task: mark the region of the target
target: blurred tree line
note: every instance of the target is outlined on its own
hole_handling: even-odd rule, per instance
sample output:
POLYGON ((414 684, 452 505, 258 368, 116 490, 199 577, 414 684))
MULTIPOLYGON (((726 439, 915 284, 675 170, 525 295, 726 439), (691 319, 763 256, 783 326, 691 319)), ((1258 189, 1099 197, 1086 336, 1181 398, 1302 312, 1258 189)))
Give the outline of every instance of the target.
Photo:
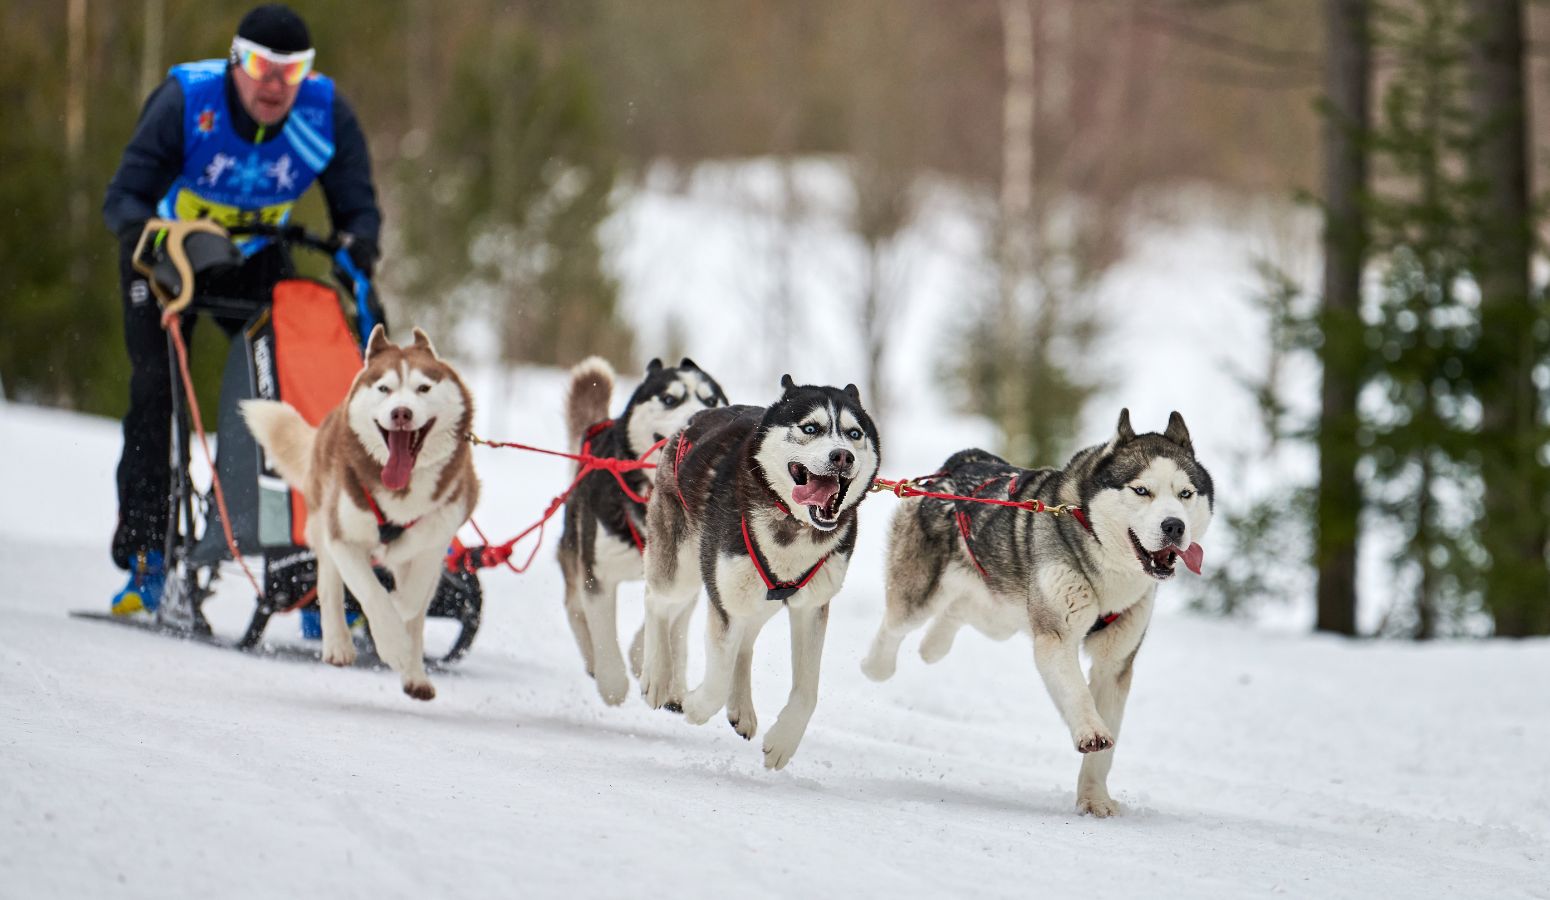
MULTIPOLYGON (((1309 491, 1246 514, 1246 531, 1307 522, 1319 577, 1320 628, 1355 630, 1355 543, 1364 528, 1394 526, 1409 536, 1393 566, 1415 585, 1413 608, 1392 611, 1387 630, 1425 635, 1460 630, 1469 616, 1491 615, 1500 634, 1550 631, 1545 573, 1544 315, 1542 293, 1529 290, 1529 169, 1530 125, 1548 131, 1550 91, 1524 92, 1524 69, 1544 75, 1546 58, 1523 47, 1545 18, 1508 0, 1007 0, 655 0, 296 1, 319 46, 319 65, 354 103, 370 141, 387 220, 380 283, 392 313, 437 327, 482 321, 504 360, 564 365, 595 351, 625 362, 635 352, 598 230, 646 167, 665 162, 684 172, 707 160, 825 156, 843 161, 855 204, 846 224, 867 260, 850 314, 860 326, 871 406, 887 407, 881 371, 911 271, 897 243, 919 214, 925 186, 947 182, 972 199, 984 223, 983 278, 945 301, 964 311, 945 364, 968 406, 997 422, 1011 457, 1033 463, 1062 458, 1083 404, 1103 383, 1084 363, 1105 338, 1090 301, 1103 274, 1120 257, 1136 203, 1157 190, 1204 182, 1246 196, 1300 189, 1321 196, 1328 219, 1325 286, 1312 294, 1281 278, 1267 283, 1266 306, 1286 347, 1316 354, 1326 371, 1319 421, 1290 429, 1320 447, 1322 476, 1309 491)), ((0 45, 0 376, 6 396, 118 415, 126 396, 114 243, 99 222, 101 196, 145 96, 177 61, 222 55, 248 2, 232 0, 10 0, 0 45)), ((206 399, 219 369, 219 337, 204 328, 194 352, 206 399)), ((764 315, 773 342, 791 329, 778 295, 764 315)), ((323 227, 322 205, 311 198, 297 218, 323 227)), ((1147 310, 1112 327, 1147 327, 1147 310)))
MULTIPOLYGON (((1363 534, 1379 534, 1393 552, 1382 563, 1394 599, 1378 618, 1377 634, 1426 638, 1488 631, 1501 636, 1550 635, 1550 306, 1531 274, 1543 222, 1532 188, 1529 10, 1516 0, 1326 0, 1327 48, 1324 111, 1324 275, 1322 295, 1302 297, 1280 272, 1268 276, 1281 349, 1314 353, 1324 373, 1317 420, 1293 427, 1318 448, 1319 474, 1312 491, 1275 494, 1229 522, 1250 558, 1265 562, 1287 551, 1286 516, 1311 525, 1319 631, 1358 633, 1358 544, 1363 534)), ((1217 579, 1215 605, 1227 609, 1259 588, 1256 573, 1244 569, 1217 579)))
MULTIPOLYGON (((893 242, 915 217, 922 179, 946 179, 985 199, 985 221, 1003 237, 987 250, 987 296, 960 298, 977 310, 951 365, 974 405, 1001 421, 1011 446, 1035 454, 1070 443, 1070 423, 1091 386, 1063 383, 1062 354, 1083 344, 1081 298, 1120 249, 1120 212, 1128 197, 1146 186, 1200 178, 1253 191, 1308 181, 1315 120, 1298 101, 1272 111, 1263 97, 1312 95, 1310 72, 1274 77, 1247 54, 1218 60, 1200 52, 1223 32, 1295 42, 1314 26, 1292 0, 1257 4, 1258 10, 1167 2, 1078 3, 1073 0, 748 0, 495 2, 297 0, 319 47, 318 69, 336 78, 367 130, 388 223, 380 283, 390 307, 432 324, 486 319, 504 359, 566 364, 591 351, 625 359, 633 352, 597 234, 622 189, 654 161, 686 168, 711 159, 831 155, 848 160, 857 204, 849 223, 871 260, 856 303, 873 395, 905 279, 893 242), (1007 64, 1024 53, 1030 62, 1018 89, 1035 110, 1025 123, 1027 204, 1005 207, 1007 64), (1019 6, 1027 24, 1012 47, 1004 25, 1019 6), (1035 334, 1027 351, 1006 335, 1035 334), (996 340, 974 339, 988 326, 996 340)), ((117 415, 125 401, 114 245, 100 225, 100 198, 145 97, 174 62, 222 55, 247 2, 172 0, 13 0, 0 33, 0 96, 8 110, 0 146, 0 373, 7 396, 117 415)), ((200 381, 209 385, 219 372, 219 337, 205 328, 195 349, 200 381)), ((299 208, 298 219, 324 227, 322 205, 313 199, 299 208)))

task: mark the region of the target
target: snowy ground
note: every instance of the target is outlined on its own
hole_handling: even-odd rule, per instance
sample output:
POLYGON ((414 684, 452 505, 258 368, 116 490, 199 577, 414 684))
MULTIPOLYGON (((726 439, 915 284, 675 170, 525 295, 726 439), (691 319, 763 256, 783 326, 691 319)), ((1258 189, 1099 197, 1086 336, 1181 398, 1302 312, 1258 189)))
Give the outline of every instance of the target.
MULTIPOLYGON (((486 624, 468 660, 437 679, 439 696, 428 706, 405 699, 392 675, 254 658, 66 617, 70 608, 102 609, 121 577, 108 563, 117 423, 2 403, 0 407, 0 900, 58 897, 463 896, 1061 896, 1550 897, 1549 642, 1404 644, 1353 643, 1304 637, 1311 604, 1292 595, 1257 627, 1197 621, 1178 612, 1189 584, 1168 584, 1141 659, 1110 786, 1128 814, 1105 822, 1073 815, 1077 756, 1037 677, 1025 638, 998 644, 968 632, 945 662, 926 668, 909 640, 894 680, 872 685, 857 669, 882 610, 882 538, 892 499, 868 499, 851 579, 834 604, 819 707, 795 761, 776 774, 719 719, 697 729, 632 699, 614 710, 599 701, 565 625, 551 544, 529 575, 486 574, 486 624)), ((650 182, 624 205, 611 230, 610 253, 645 354, 677 329, 737 402, 769 402, 783 370, 803 380, 855 380, 854 242, 838 228, 833 167, 804 167, 815 201, 784 235, 767 209, 769 170, 705 167, 684 190, 650 182), (802 298, 782 340, 762 340, 771 296, 802 298)), ((1251 308, 1253 253, 1293 266, 1303 241, 1273 213, 1257 226, 1189 221, 1140 233, 1097 297, 1116 327, 1097 365, 1112 383, 1083 427, 1101 441, 1125 404, 1140 428, 1159 429, 1172 409, 1183 411, 1225 506, 1299 474, 1307 459, 1268 457, 1236 376, 1263 364, 1263 324, 1251 308)), ((884 440, 884 474, 922 474, 955 449, 994 440, 984 424, 958 415, 939 383, 942 341, 976 276, 972 216, 941 196, 903 242, 910 301, 891 351, 888 382, 909 413, 891 416, 884 440)), ((562 375, 527 371, 475 378, 484 435, 560 447, 562 375)), ((563 461, 488 450, 476 457, 486 486, 478 520, 499 538, 525 527, 568 478, 563 461)), ((767 728, 790 685, 786 638, 779 618, 766 630, 755 665, 755 703, 767 728)), ((238 572, 207 608, 220 630, 236 633, 251 609, 238 572)), ((639 587, 624 592, 622 637, 640 622, 639 587)), ((270 639, 296 642, 294 616, 271 622, 270 639)), ((1369 567, 1363 589, 1382 608, 1381 568, 1369 567)), ((1290 371, 1287 390, 1306 401, 1307 372, 1290 371)))
MULTIPOLYGON (((882 686, 865 681, 857 667, 881 611, 881 540, 890 498, 869 499, 852 577, 834 605, 819 708, 796 760, 776 774, 719 719, 697 729, 637 701, 605 709, 583 672, 561 612, 559 572, 546 558, 529 575, 487 574, 487 624, 468 660, 438 680, 439 698, 427 705, 404 698, 390 674, 259 659, 66 617, 69 608, 102 608, 118 577, 106 558, 117 428, 106 420, 0 405, 0 498, 0 897, 521 896, 1063 896, 1550 897, 1550 724, 1543 685, 1550 681, 1550 643, 1373 644, 1314 639, 1163 614, 1144 648, 1110 786, 1128 814, 1102 822, 1073 814, 1077 757, 1035 674, 1026 640, 995 643, 967 632, 947 660, 928 669, 907 642, 898 676, 882 686)), ((485 528, 506 535, 535 514, 564 475, 563 463, 483 450, 485 528)), ((507 385, 506 427, 538 442, 557 440, 559 377, 522 373, 507 385)), ((785 634, 776 619, 761 644, 755 670, 757 706, 767 727, 789 686, 785 634)), ((234 631, 247 613, 238 575, 211 605, 219 626, 234 631)), ((271 636, 289 641, 298 627, 290 616, 271 623, 271 636)), ((638 590, 624 603, 626 635, 639 620, 638 590)))

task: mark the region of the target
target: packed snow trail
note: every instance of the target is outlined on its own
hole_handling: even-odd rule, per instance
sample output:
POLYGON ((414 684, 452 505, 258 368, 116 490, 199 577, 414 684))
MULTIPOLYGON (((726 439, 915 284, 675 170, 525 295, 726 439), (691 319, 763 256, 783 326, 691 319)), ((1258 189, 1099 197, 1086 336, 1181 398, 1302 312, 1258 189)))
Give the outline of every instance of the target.
MULTIPOLYGON (((1161 614, 1142 651, 1110 786, 1127 814, 1101 822, 1073 812, 1078 758, 1037 676, 1026 638, 996 644, 967 630, 944 662, 926 667, 907 641, 894 680, 872 685, 857 669, 882 609, 882 541, 892 498, 872 497, 862 509, 863 539, 830 626, 819 705, 800 751, 786 772, 765 772, 757 745, 740 740, 720 717, 697 729, 632 697, 619 709, 600 704, 563 619, 558 568, 537 564, 530 575, 485 574, 487 622, 466 662, 436 678, 439 697, 427 705, 404 698, 392 674, 263 659, 67 617, 69 608, 102 606, 120 578, 107 559, 118 429, 111 421, 0 405, 7 462, 0 477, 0 897, 545 896, 1066 896, 1550 897, 1549 641, 1415 645, 1316 639, 1161 614)), ((525 455, 481 455, 486 532, 514 532, 563 482, 566 463, 525 455)), ((785 628, 773 622, 755 657, 755 701, 767 728, 790 686, 785 628)), ((506 420, 552 443, 559 428, 558 374, 538 373, 515 393, 536 399, 506 420)), ((247 615, 242 578, 229 574, 210 608, 218 628, 237 630, 247 615)), ((627 639, 640 619, 639 587, 623 592, 621 636, 627 639)), ((287 615, 270 624, 275 640, 294 640, 298 625, 287 615)))

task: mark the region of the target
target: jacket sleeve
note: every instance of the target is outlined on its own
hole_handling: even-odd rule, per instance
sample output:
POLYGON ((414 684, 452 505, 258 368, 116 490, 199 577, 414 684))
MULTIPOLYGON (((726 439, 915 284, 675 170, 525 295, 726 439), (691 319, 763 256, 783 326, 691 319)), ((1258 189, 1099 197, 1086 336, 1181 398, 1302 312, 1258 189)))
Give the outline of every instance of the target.
POLYGON ((137 236, 145 221, 154 216, 156 205, 180 174, 183 163, 183 124, 184 102, 182 90, 175 78, 169 78, 146 99, 134 133, 121 158, 119 166, 108 186, 103 207, 105 223, 123 241, 137 236))
POLYGON ((334 107, 334 155, 319 177, 319 183, 323 189, 334 231, 351 233, 358 239, 367 240, 374 249, 378 245, 381 217, 371 173, 371 162, 366 140, 352 109, 340 94, 336 93, 334 107))

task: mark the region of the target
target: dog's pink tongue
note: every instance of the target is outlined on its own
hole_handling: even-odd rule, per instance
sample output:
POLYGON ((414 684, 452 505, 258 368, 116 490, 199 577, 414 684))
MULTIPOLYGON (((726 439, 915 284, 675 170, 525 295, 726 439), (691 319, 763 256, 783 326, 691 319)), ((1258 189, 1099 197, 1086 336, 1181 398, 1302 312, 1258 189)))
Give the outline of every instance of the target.
POLYGON ((1198 543, 1192 543, 1187 549, 1180 551, 1180 555, 1188 569, 1193 573, 1199 576, 1202 572, 1203 550, 1198 543))
POLYGON ((798 505, 825 506, 828 502, 839 489, 838 479, 831 476, 811 475, 806 484, 794 485, 793 499, 798 505))
POLYGON ((389 457, 381 472, 381 479, 384 486, 391 490, 400 490, 407 487, 415 461, 415 454, 412 448, 412 444, 415 433, 407 430, 395 430, 387 432, 387 438, 389 457))

